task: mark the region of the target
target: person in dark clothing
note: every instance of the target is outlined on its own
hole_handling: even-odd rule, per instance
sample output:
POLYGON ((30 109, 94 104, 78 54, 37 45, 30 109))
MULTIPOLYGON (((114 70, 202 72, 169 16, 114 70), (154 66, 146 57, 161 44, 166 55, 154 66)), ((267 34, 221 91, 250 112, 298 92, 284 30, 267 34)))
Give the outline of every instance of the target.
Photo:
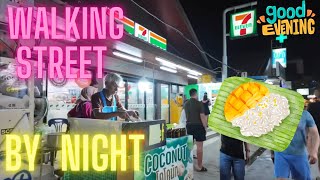
POLYGON ((206 117, 207 122, 208 120, 208 116, 210 113, 209 106, 211 106, 211 101, 212 100, 208 99, 207 94, 205 91, 202 102, 204 107, 204 113, 206 117))
POLYGON ((250 152, 249 145, 246 143, 239 140, 235 139, 222 135, 221 136, 221 140, 220 159, 220 180, 231 180, 231 170, 232 170, 234 177, 235 180, 244 180, 245 172, 245 161, 249 161, 250 156, 250 152), (244 145, 245 147, 245 151, 246 153, 244 157, 244 153, 244 145))
POLYGON ((315 121, 315 123, 319 131, 320 125, 320 89, 316 89, 314 93, 314 94, 316 97, 315 102, 309 103, 307 107, 307 109, 314 119, 315 121))
POLYGON ((315 121, 316 125, 319 130, 320 126, 320 101, 315 101, 317 102, 310 103, 307 108, 307 109, 313 117, 315 121))
POLYGON ((128 116, 133 116, 134 118, 138 118, 139 116, 138 112, 133 110, 126 110, 122 104, 118 95, 117 94, 118 89, 123 82, 122 78, 119 74, 115 73, 110 73, 106 75, 105 80, 105 88, 101 91, 96 93, 92 95, 92 113, 93 119, 101 119, 118 120, 115 118, 119 117, 122 119, 126 119, 130 117, 128 116))
POLYGON ((202 162, 203 158, 203 143, 206 139, 207 120, 205 118, 204 110, 203 105, 199 100, 198 102, 198 97, 197 90, 192 88, 189 92, 191 98, 185 103, 184 107, 186 118, 186 126, 187 132, 189 135, 193 135, 194 140, 195 139, 197 147, 197 153, 198 165, 197 170, 200 171, 207 171, 207 169, 203 166, 202 162))
MULTIPOLYGON (((314 92, 315 98, 315 102, 309 103, 307 107, 307 110, 312 116, 313 117, 318 130, 320 136, 320 88, 317 88, 314 92)), ((320 147, 318 151, 319 152, 318 155, 318 166, 320 172, 320 147)))

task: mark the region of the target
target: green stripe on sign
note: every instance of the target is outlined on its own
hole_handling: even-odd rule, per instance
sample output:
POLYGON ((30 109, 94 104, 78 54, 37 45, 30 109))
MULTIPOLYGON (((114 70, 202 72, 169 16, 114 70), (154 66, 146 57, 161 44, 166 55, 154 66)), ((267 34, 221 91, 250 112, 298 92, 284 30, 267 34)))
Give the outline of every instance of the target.
POLYGON ((124 30, 128 33, 132 35, 134 35, 134 28, 125 24, 124 25, 124 30))
POLYGON ((161 42, 154 38, 150 37, 150 43, 162 49, 166 50, 167 49, 167 45, 161 42))

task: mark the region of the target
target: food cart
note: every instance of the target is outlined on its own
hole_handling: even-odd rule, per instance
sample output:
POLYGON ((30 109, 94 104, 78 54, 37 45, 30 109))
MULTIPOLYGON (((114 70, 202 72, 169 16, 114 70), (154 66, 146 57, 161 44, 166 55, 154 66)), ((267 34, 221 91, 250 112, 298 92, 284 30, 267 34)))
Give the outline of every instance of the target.
MULTIPOLYGON (((139 170, 134 170, 133 165, 133 145, 128 140, 126 141, 127 147, 127 171, 120 171, 120 159, 117 163, 117 171, 108 170, 103 172, 91 171, 70 172, 65 172, 64 179, 124 179, 128 180, 153 179, 165 180, 174 179, 193 179, 193 156, 192 152, 193 146, 193 137, 185 135, 185 131, 168 136, 175 138, 167 138, 166 124, 164 120, 156 120, 132 122, 103 120, 74 118, 70 118, 70 134, 86 134, 90 135, 101 134, 111 134, 115 135, 128 134, 143 134, 145 138, 140 145, 140 163, 139 170)), ((117 149, 121 148, 117 142, 117 149)), ((104 150, 100 149, 98 151, 102 152, 104 150)), ((110 153, 107 149, 106 151, 110 153)), ((110 145, 114 146, 115 144, 110 145)))

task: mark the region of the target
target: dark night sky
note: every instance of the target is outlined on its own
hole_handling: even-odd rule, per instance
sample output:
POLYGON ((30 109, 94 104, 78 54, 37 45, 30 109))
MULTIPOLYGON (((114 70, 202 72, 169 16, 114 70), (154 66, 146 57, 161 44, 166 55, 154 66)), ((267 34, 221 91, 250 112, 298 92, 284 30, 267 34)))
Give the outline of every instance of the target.
MULTIPOLYGON (((243 0, 232 0, 234 1, 227 0, 211 6, 212 1, 204 1, 180 0, 181 3, 193 27, 204 50, 221 60, 222 58, 222 16, 223 10, 229 7, 253 1, 243 0)), ((257 75, 257 67, 263 66, 270 56, 271 52, 271 39, 259 36, 242 39, 232 40, 228 40, 227 44, 228 46, 228 64, 236 68, 243 70, 247 70, 253 75, 257 75), (249 65, 252 63, 258 64, 253 68, 249 65)), ((287 49, 288 62, 299 58, 304 60, 305 71, 305 75, 311 75, 313 79, 320 80, 320 37, 319 29, 320 21, 316 20, 317 35, 309 36, 305 36, 301 38, 293 38, 286 40, 283 46, 288 48, 287 49)), ((295 65, 288 64, 287 75, 293 74, 295 70, 295 65)), ((215 67, 222 65, 218 63, 214 63, 215 67)), ((227 16, 227 22, 231 21, 229 16, 227 16)), ((291 78, 299 78, 297 77, 291 76, 291 78)), ((229 32, 229 26, 226 31, 229 32)), ((292 81, 297 79, 288 79, 292 81)))
MULTIPOLYGON (((217 2, 218 1, 198 0, 179 0, 185 11, 201 44, 203 49, 218 59, 222 61, 222 14, 224 9, 237 5, 254 1, 252 0, 225 0, 217 2), (212 7, 212 2, 216 3, 212 7)), ((319 3, 319 0, 306 0, 307 8, 313 9, 316 14, 316 34, 312 36, 295 37, 289 36, 282 46, 287 48, 287 59, 288 63, 286 71, 287 73, 287 80, 296 80, 302 77, 295 75, 296 68, 296 64, 289 63, 297 59, 303 59, 304 63, 304 74, 313 77, 311 78, 320 82, 320 54, 320 5, 310 3, 319 3)), ((248 75, 262 75, 258 73, 263 71, 266 64, 271 55, 271 40, 275 40, 275 36, 269 38, 261 36, 250 37, 234 40, 227 40, 228 50, 228 65, 229 65, 239 70, 248 71, 248 75)), ((301 0, 258 0, 258 6, 261 7, 262 1, 266 7, 271 2, 281 3, 290 2, 290 4, 284 4, 284 7, 301 5, 301 0), (294 1, 295 5, 292 4, 294 1)), ((140 5, 148 7, 153 5, 149 1, 149 0, 136 0, 140 5)), ((217 67, 221 67, 221 64, 209 58, 215 68, 217 67)), ((135 13, 128 14, 134 19, 139 19, 135 13)), ((89 2, 96 3, 96 0, 82 0, 87 3, 89 2)), ((80 0, 64 0, 70 2, 83 2, 80 0)), ((229 70, 229 75, 235 75, 233 70, 229 70)), ((230 18, 230 13, 227 16, 227 23, 229 24, 230 18)), ((129 0, 125 0, 127 3, 132 4, 129 0)), ((227 32, 229 32, 229 26, 228 24, 227 32)), ((233 11, 235 12, 239 12, 243 10, 233 11)), ((265 13, 265 8, 258 8, 263 9, 265 13)), ((260 29, 258 25, 258 33, 260 29)), ((205 64, 202 62, 198 64, 205 64)), ((113 0, 116 2, 119 0, 113 0)))

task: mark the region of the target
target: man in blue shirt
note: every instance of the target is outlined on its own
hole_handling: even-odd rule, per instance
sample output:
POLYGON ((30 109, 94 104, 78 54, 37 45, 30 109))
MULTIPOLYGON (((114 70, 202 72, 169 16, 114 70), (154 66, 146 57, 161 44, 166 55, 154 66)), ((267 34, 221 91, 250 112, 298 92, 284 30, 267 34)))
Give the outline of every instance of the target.
POLYGON ((303 113, 295 134, 290 144, 287 149, 282 152, 275 152, 275 163, 274 172, 277 179, 285 179, 289 178, 291 172, 292 178, 296 180, 311 180, 311 175, 309 163, 314 165, 317 161, 317 156, 319 144, 319 139, 318 130, 316 126, 313 118, 309 112, 303 110, 303 113))

